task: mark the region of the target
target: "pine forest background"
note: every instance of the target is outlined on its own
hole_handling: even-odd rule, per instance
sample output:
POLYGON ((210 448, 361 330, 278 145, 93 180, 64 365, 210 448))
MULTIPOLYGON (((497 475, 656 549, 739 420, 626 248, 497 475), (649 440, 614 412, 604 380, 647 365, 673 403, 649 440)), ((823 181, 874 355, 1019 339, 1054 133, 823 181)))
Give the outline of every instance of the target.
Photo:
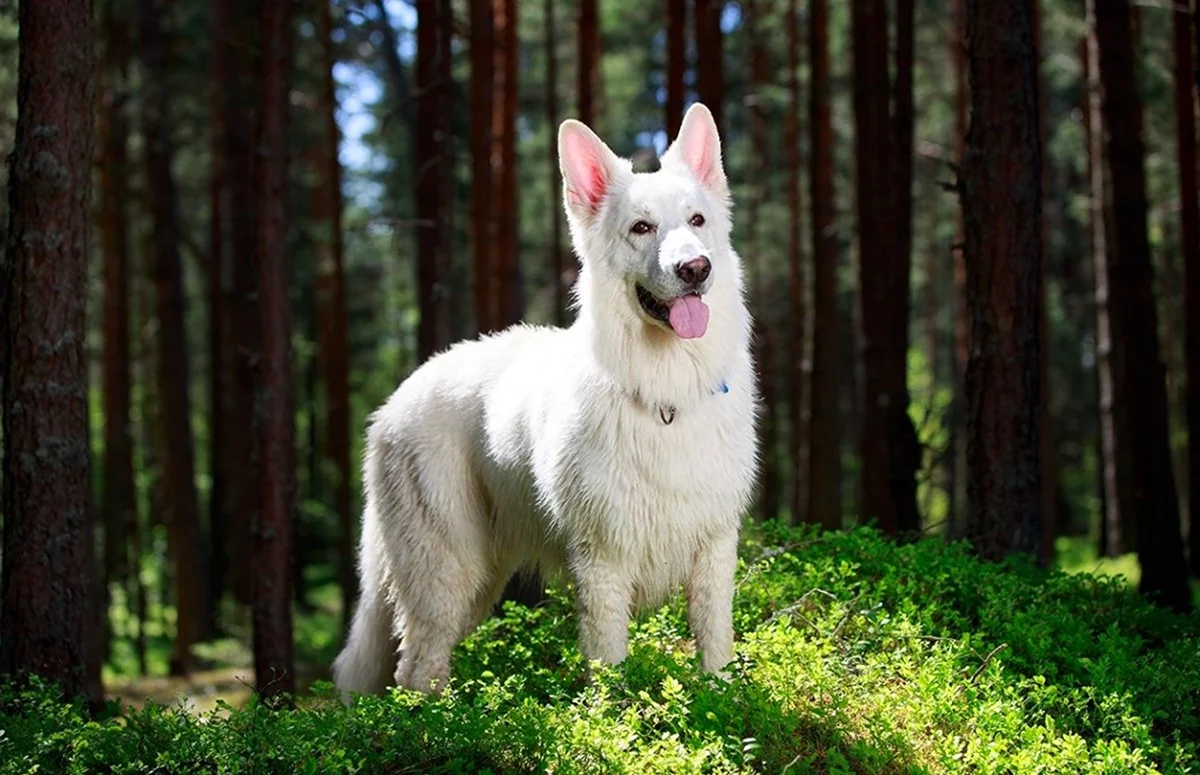
MULTIPOLYGON (((1194 18, 1188 4, 1037 0, 1031 50, 1038 89, 999 105, 1035 131, 1042 161, 1010 159, 1014 171, 1041 170, 1040 221, 1016 217, 1013 234, 1035 234, 1043 254, 984 264, 998 243, 982 238, 959 202, 975 190, 985 219, 1002 193, 994 159, 964 156, 973 88, 989 75, 985 56, 969 81, 966 0, 693 0, 369 1, 95 0, 91 232, 86 281, 86 340, 95 580, 96 677, 118 692, 137 676, 194 675, 214 666, 248 661, 252 628, 295 644, 302 679, 326 676, 354 590, 352 550, 361 499, 359 472, 366 416, 426 357, 456 340, 522 320, 568 324, 575 260, 565 231, 554 136, 563 118, 580 118, 639 169, 652 170, 690 102, 705 101, 719 123, 736 208, 734 240, 746 264, 764 398, 762 483, 752 518, 817 523, 834 530, 869 520, 901 539, 922 533, 969 539, 986 558, 1031 551, 1041 563, 1115 570, 1175 607, 1191 606, 1188 575, 1200 573, 1198 434, 1186 421, 1200 415, 1200 215, 1196 203, 1194 18), (1013 311, 1010 343, 1037 340, 1037 385, 995 382, 971 394, 967 358, 988 308, 1013 311), (290 553, 259 556, 251 526, 272 510, 293 528, 290 553), (252 575, 287 577, 298 618, 263 610, 252 575), (1035 456, 989 457, 989 432, 1036 442, 1035 456), (988 481, 1009 481, 1010 510, 976 510, 988 481), (986 394, 998 409, 989 421, 967 398, 986 394), (270 275, 254 258, 265 244, 279 261, 270 275), (1150 264, 1137 263, 1140 227, 1150 264)), ((18 107, 18 10, 0 2, 0 149, 13 151, 18 107)), ((979 22, 972 37, 982 50, 998 37, 979 22)), ((8 197, 0 202, 0 224, 10 223, 8 197)))

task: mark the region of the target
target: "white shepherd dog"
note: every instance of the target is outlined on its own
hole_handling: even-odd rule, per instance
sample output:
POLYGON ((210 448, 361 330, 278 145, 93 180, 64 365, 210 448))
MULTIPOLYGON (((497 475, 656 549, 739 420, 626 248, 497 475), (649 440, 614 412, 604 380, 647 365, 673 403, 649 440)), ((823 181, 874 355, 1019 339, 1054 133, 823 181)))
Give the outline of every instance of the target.
POLYGON ((715 124, 707 107, 696 104, 687 112, 678 136, 654 173, 636 173, 581 122, 567 119, 559 129, 558 146, 570 232, 582 264, 577 287, 578 319, 568 330, 521 325, 456 346, 421 365, 371 417, 364 467, 365 503, 359 561, 361 594, 347 642, 332 667, 341 694, 382 692, 390 684, 428 692, 446 684, 453 647, 487 617, 513 573, 536 568, 551 579, 564 574, 574 582, 581 652, 588 658, 614 663, 626 657, 629 620, 635 611, 659 605, 682 585, 686 590, 690 624, 706 671, 718 672, 733 656, 732 602, 739 528, 757 473, 756 413, 758 401, 750 350, 751 318, 744 303, 741 263, 730 242, 730 198, 715 124))

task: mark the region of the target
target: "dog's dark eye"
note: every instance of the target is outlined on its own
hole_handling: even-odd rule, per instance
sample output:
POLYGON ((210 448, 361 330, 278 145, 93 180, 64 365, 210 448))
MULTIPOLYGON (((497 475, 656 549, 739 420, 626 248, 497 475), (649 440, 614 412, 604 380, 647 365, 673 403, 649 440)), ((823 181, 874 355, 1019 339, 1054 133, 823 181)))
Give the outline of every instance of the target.
POLYGON ((697 228, 701 227, 706 223, 705 219, 703 215, 699 213, 695 213, 689 220, 689 224, 693 227, 697 228))
POLYGON ((633 224, 630 230, 633 234, 643 235, 650 233, 654 229, 653 225, 643 220, 639 220, 633 224))

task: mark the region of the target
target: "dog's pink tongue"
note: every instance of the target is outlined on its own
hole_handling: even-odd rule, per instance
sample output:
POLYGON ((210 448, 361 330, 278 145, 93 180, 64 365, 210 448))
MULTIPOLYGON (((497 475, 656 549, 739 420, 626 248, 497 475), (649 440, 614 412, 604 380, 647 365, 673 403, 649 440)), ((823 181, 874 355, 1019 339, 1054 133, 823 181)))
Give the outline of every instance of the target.
POLYGON ((686 339, 702 337, 706 333, 709 317, 709 309, 697 294, 688 294, 669 302, 669 323, 678 336, 686 339))

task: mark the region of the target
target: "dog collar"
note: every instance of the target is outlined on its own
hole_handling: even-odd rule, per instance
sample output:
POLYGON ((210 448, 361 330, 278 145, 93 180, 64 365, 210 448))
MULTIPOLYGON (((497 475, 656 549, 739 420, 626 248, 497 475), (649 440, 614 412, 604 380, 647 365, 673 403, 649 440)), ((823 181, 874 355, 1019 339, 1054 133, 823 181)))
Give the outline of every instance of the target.
MULTIPOLYGON (((659 412, 660 418, 665 425, 670 425, 676 417, 676 408, 672 405, 659 405, 659 412)), ((730 389, 727 381, 722 380, 717 386, 711 389, 711 395, 728 394, 730 389)))

